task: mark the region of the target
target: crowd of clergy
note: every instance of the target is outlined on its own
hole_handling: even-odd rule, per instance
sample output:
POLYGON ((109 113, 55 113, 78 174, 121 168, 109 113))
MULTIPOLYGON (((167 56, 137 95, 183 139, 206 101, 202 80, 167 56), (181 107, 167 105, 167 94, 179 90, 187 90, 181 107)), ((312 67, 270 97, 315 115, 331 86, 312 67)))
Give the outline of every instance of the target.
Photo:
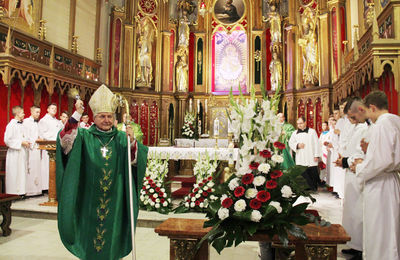
MULTIPOLYGON (((64 126, 69 118, 68 112, 63 111, 58 119, 56 116, 57 112, 57 104, 50 104, 47 109, 47 113, 40 119, 41 109, 35 105, 30 108, 30 116, 25 118, 24 109, 20 106, 16 106, 12 108, 12 114, 14 117, 8 124, 4 136, 4 142, 8 148, 6 158, 6 192, 9 194, 15 194, 23 196, 34 196, 41 195, 47 191, 49 186, 49 156, 46 150, 39 150, 38 140, 50 140, 55 141, 58 133, 64 126)), ((80 127, 86 128, 90 127, 88 115, 84 113, 80 127)))
POLYGON ((307 127, 304 117, 298 118, 297 123, 298 129, 292 133, 288 142, 293 153, 297 165, 308 166, 303 175, 311 190, 317 190, 318 186, 328 185, 336 198, 342 199, 343 211, 342 224, 352 240, 346 244, 351 248, 342 250, 343 253, 352 255, 352 259, 400 259, 400 116, 388 113, 388 101, 384 92, 376 91, 366 96, 364 100, 358 97, 348 98, 342 101, 339 108, 334 110, 328 121, 322 124, 322 132, 319 139, 315 130, 307 127))

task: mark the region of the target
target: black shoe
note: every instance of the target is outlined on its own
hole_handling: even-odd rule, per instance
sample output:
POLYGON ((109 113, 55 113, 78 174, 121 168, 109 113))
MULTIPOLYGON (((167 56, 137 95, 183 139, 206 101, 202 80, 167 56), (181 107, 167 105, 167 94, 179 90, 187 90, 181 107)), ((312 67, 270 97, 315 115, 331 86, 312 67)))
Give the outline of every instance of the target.
POLYGON ((362 260, 362 252, 360 251, 359 250, 357 254, 356 254, 351 258, 349 259, 352 260, 362 260))
POLYGON ((359 251, 351 248, 349 249, 342 249, 341 251, 343 254, 356 255, 361 252, 359 251))

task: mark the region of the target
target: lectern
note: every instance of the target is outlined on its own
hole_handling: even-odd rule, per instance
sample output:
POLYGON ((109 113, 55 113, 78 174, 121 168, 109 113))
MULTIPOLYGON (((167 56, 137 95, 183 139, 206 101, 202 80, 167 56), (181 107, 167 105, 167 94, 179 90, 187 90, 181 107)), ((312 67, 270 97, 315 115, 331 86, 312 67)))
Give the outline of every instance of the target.
POLYGON ((56 193, 56 141, 44 140, 39 140, 41 141, 37 141, 40 150, 45 150, 48 152, 49 158, 49 179, 48 202, 41 203, 40 205, 43 206, 56 206, 58 205, 56 193))

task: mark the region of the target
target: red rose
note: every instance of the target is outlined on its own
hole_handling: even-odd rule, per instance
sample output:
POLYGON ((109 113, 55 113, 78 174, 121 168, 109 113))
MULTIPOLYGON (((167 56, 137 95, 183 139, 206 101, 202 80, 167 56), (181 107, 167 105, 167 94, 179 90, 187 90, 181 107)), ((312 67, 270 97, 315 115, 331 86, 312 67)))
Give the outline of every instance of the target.
POLYGON ((274 180, 269 180, 271 181, 267 181, 266 186, 267 189, 275 189, 277 186, 277 182, 274 180))
POLYGON ((194 197, 195 195, 196 194, 192 193, 191 192, 190 197, 194 197))
POLYGON ((247 173, 249 174, 245 174, 242 178, 242 183, 246 185, 250 184, 252 183, 254 179, 254 175, 251 173, 247 173))
POLYGON ((241 186, 237 187, 234 191, 234 194, 236 197, 240 197, 244 195, 245 191, 245 188, 241 186))
POLYGON ((146 190, 146 187, 144 186, 141 188, 144 190, 146 190))
POLYGON ((155 190, 157 192, 161 191, 160 190, 160 187, 156 187, 155 190))
POLYGON ((149 182, 150 184, 154 182, 153 181, 152 179, 149 179, 149 182))
POLYGON ((204 202, 204 198, 200 197, 198 200, 198 201, 203 202, 204 202))
POLYGON ((222 207, 227 208, 231 207, 233 203, 233 200, 231 198, 227 198, 223 200, 222 203, 222 207))
POLYGON ((260 201, 256 199, 252 199, 250 202, 250 207, 255 210, 259 209, 261 207, 261 203, 260 201))
POLYGON ((148 180, 151 178, 148 176, 145 178, 148 180))
POLYGON ((203 183, 199 183, 199 187, 202 187, 204 184, 203 183))
POLYGON ((203 197, 207 197, 208 195, 209 194, 205 191, 202 192, 203 197))
POLYGON ((256 170, 258 168, 259 164, 260 163, 254 162, 252 162, 249 166, 250 169, 252 170, 256 170))
POLYGON ((204 178, 203 183, 207 183, 207 181, 209 180, 205 179, 204 178))
POLYGON ((260 151, 260 156, 261 156, 265 158, 271 158, 272 157, 272 153, 268 150, 262 150, 264 151, 260 151))
POLYGON ((275 142, 274 144, 274 148, 275 147, 279 149, 282 150, 286 148, 285 144, 280 142, 275 142))
POLYGON ((152 197, 151 196, 151 199, 154 203, 156 200, 156 198, 152 197))
POLYGON ((195 200, 195 205, 198 206, 199 206, 200 202, 197 200, 196 202, 195 200))
POLYGON ((268 201, 271 197, 269 192, 262 190, 264 191, 259 191, 257 194, 257 199, 262 202, 264 202, 268 201))
POLYGON ((187 199, 186 202, 190 203, 191 200, 189 199, 187 199))
POLYGON ((163 197, 164 193, 163 192, 159 192, 159 196, 162 197, 163 197))
POLYGON ((270 174, 271 178, 275 179, 281 177, 283 174, 283 172, 279 170, 275 170, 270 174))
POLYGON ((195 193, 200 189, 196 188, 192 191, 195 193))
POLYGON ((149 185, 153 188, 157 186, 156 185, 155 183, 151 183, 151 185, 149 185))
POLYGON ((208 176, 208 181, 211 181, 212 180, 212 176, 210 176, 209 178, 208 176))
POLYGON ((163 198, 161 198, 160 202, 161 204, 165 202, 165 199, 163 198))

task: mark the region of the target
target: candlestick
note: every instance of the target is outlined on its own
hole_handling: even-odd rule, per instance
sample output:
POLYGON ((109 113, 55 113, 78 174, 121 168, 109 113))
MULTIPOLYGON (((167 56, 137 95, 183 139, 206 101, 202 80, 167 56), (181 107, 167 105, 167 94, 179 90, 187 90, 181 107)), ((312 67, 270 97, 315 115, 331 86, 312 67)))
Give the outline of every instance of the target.
POLYGON ((191 114, 192 110, 192 105, 193 101, 190 97, 189 102, 189 111, 191 114))
POLYGON ((199 115, 200 111, 200 100, 197 100, 197 112, 199 115))

